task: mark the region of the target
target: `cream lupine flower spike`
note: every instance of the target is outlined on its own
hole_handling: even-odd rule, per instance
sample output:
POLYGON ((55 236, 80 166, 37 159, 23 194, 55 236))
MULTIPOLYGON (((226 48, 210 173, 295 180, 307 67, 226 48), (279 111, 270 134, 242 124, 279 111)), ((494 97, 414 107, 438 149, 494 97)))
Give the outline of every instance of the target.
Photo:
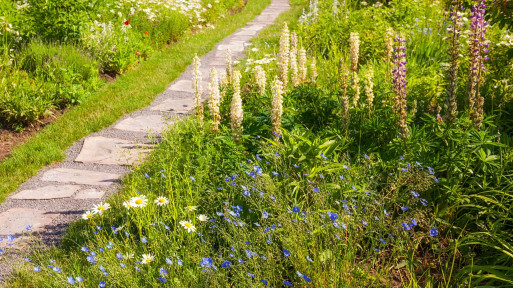
POLYGON ((303 48, 302 47, 299 51, 299 79, 300 83, 302 83, 306 82, 307 73, 306 62, 306 50, 303 48))
POLYGON ((292 34, 291 32, 291 41, 290 58, 290 62, 292 78, 292 83, 293 87, 297 87, 299 84, 298 65, 297 61, 298 55, 298 39, 297 35, 294 31, 292 34))
POLYGON ((196 55, 193 60, 194 65, 194 69, 192 81, 193 88, 195 95, 195 105, 196 115, 201 121, 203 118, 203 107, 200 102, 200 99, 202 91, 201 83, 202 77, 200 69, 201 64, 200 62, 200 58, 196 55))
POLYGON ((231 126, 233 133, 234 140, 238 142, 242 134, 243 129, 242 124, 243 118, 242 101, 240 93, 240 81, 241 75, 239 71, 235 71, 233 74, 233 79, 234 93, 232 99, 230 110, 231 122, 231 126))
POLYGON ((266 74, 264 69, 259 65, 256 65, 254 69, 254 75, 256 83, 259 88, 259 94, 261 95, 265 94, 266 82, 266 74))
POLYGON ((218 127, 220 123, 220 100, 221 100, 220 96, 219 83, 216 69, 211 67, 210 74, 210 79, 209 86, 210 96, 209 107, 213 120, 213 131, 218 131, 218 127))
POLYGON ((232 84, 232 76, 233 72, 232 63, 233 65, 231 51, 228 47, 228 49, 226 49, 226 77, 228 81, 228 84, 232 84))
POLYGON ((312 61, 310 67, 311 74, 310 75, 311 77, 310 82, 315 85, 318 74, 317 76, 316 58, 314 57, 313 56, 312 61))
POLYGON ((286 90, 288 79, 289 56, 290 52, 290 36, 288 27, 286 23, 285 23, 283 28, 281 32, 280 41, 279 63, 280 73, 280 79, 282 83, 282 90, 286 90))
POLYGON ((353 105, 356 105, 359 99, 360 95, 359 96, 360 93, 359 80, 357 72, 358 67, 359 47, 360 41, 358 32, 351 32, 350 35, 350 55, 352 76, 352 87, 355 92, 355 94, 353 100, 353 105))
POLYGON ((283 111, 282 103, 283 105, 282 93, 283 93, 281 81, 276 77, 272 84, 272 111, 271 115, 273 128, 273 132, 277 139, 281 134, 281 118, 283 111))
POLYGON ((364 76, 365 86, 364 88, 367 99, 369 111, 372 109, 373 105, 374 96, 373 89, 374 85, 373 81, 374 73, 372 66, 370 66, 366 72, 365 70, 364 76))

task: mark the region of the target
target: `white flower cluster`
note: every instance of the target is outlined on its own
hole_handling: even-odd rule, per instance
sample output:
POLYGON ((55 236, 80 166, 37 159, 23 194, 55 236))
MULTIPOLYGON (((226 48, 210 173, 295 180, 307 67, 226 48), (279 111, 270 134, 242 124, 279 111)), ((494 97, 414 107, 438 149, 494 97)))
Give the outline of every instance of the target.
POLYGON ((500 42, 499 42, 495 45, 500 46, 512 47, 513 45, 513 36, 512 34, 508 34, 508 31, 505 31, 502 35, 500 42))

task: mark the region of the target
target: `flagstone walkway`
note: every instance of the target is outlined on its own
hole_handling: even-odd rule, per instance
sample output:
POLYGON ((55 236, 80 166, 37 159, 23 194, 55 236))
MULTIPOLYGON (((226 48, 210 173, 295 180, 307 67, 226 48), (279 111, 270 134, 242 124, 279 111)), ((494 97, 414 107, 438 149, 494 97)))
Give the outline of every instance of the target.
MULTIPOLYGON (((144 157, 160 139, 161 133, 170 127, 173 122, 191 112, 194 106, 194 96, 192 86, 192 65, 162 93, 158 95, 151 105, 140 110, 126 115, 108 128, 92 134, 77 142, 66 151, 67 157, 64 162, 42 169, 39 173, 20 186, 0 207, 0 248, 5 252, 10 249, 22 249, 26 244, 27 238, 22 236, 28 233, 37 236, 47 244, 56 244, 70 223, 80 218, 83 212, 116 192, 120 187, 120 179, 130 171, 130 166, 143 161, 144 157)), ((286 11, 290 8, 288 0, 272 0, 270 5, 256 18, 216 45, 215 49, 201 57, 201 70, 204 80, 201 85, 204 89, 203 97, 206 98, 210 68, 214 67, 219 71, 225 70, 225 51, 229 48, 232 52, 233 59, 244 58, 244 51, 251 39, 267 26, 274 23, 279 14, 286 11)), ((5 273, 5 263, 0 263, 0 276, 5 273)))

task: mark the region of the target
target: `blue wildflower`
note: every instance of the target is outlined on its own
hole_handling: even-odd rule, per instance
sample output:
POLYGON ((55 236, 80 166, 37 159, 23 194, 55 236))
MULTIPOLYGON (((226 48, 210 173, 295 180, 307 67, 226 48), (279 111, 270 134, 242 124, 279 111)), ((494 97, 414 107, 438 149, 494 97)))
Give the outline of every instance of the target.
POLYGON ((267 219, 268 219, 269 216, 267 211, 264 210, 262 213, 262 218, 267 219))
POLYGON ((290 282, 285 280, 284 280, 283 283, 285 286, 289 286, 290 287, 294 285, 290 282))
POLYGON ((39 267, 39 266, 35 266, 33 270, 36 272, 39 272, 43 270, 39 267))
POLYGON ((380 242, 383 244, 386 244, 386 241, 384 239, 380 238, 380 242))
POLYGON ((432 237, 434 237, 438 235, 438 230, 435 228, 431 228, 429 232, 432 237))
POLYGON ((407 211, 408 209, 408 207, 406 206, 404 206, 402 207, 401 208, 402 211, 407 211))
POLYGON ((292 212, 296 213, 300 212, 300 208, 298 206, 294 206, 292 209, 292 212))
POLYGON ((82 277, 78 276, 76 277, 75 278, 76 282, 83 282, 84 280, 82 277))
POLYGON ((268 284, 267 280, 262 279, 262 280, 259 281, 262 282, 266 287, 268 284))
POLYGON ((207 268, 211 268, 211 266, 213 262, 214 261, 210 258, 203 258, 200 264, 201 266, 202 267, 207 268))
POLYGON ((313 190, 313 191, 318 193, 319 192, 320 192, 319 188, 314 187, 313 190))
POLYGON ((221 266, 224 268, 229 268, 231 264, 231 262, 227 260, 223 261, 223 262, 221 266))
POLYGON ((411 230, 410 224, 409 226, 408 224, 403 222, 401 225, 402 225, 402 227, 408 231, 411 230))
POLYGON ((159 283, 166 283, 167 281, 167 279, 163 277, 159 277, 158 279, 159 283))
POLYGON ((338 219, 338 214, 336 213, 331 213, 330 211, 329 216, 332 221, 336 221, 334 220, 338 219))
POLYGON ((98 286, 101 288, 104 288, 106 284, 105 281, 100 281, 98 286))
POLYGON ((289 257, 290 256, 290 252, 287 250, 283 248, 283 250, 282 248, 285 257, 289 257))
POLYGON ((414 198, 415 196, 415 198, 419 197, 419 194, 415 191, 411 191, 411 192, 414 198))

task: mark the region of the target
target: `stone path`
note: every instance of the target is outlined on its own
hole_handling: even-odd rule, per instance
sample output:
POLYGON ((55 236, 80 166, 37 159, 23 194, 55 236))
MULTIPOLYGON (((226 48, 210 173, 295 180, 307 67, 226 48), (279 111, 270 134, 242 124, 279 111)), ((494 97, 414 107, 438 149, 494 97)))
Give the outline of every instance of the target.
MULTIPOLYGON (((92 134, 77 142, 67 150, 67 157, 64 162, 42 169, 39 173, 20 186, 0 207, 0 246, 5 252, 9 249, 20 249, 25 238, 21 235, 28 233, 27 227, 46 244, 56 244, 70 223, 78 219, 84 211, 103 200, 120 188, 120 179, 130 171, 130 166, 140 163, 159 140, 161 133, 181 117, 191 112, 194 106, 194 96, 192 86, 192 65, 177 79, 147 107, 127 115, 108 128, 92 134), (9 241, 7 235, 15 235, 15 240, 9 241)), ((215 67, 219 72, 225 70, 225 49, 231 48, 233 60, 244 57, 243 51, 248 45, 250 40, 268 25, 273 24, 278 15, 290 8, 287 0, 272 0, 271 4, 256 18, 216 45, 215 49, 201 58, 201 69, 204 80, 202 87, 207 88, 210 67, 215 67)), ((0 265, 0 277, 6 274, 11 265, 3 261, 0 265)))

